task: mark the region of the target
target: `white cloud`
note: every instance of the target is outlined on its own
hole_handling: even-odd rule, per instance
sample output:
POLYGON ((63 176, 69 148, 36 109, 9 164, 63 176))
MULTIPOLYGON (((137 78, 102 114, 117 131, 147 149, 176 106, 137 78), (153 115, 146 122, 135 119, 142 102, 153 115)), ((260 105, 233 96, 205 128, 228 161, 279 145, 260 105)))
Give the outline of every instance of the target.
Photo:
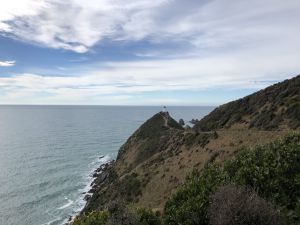
MULTIPOLYGON (((0 99, 0 103, 33 103, 42 102, 45 104, 49 103, 76 104, 89 104, 93 103, 102 104, 125 104, 130 100, 135 103, 149 104, 154 101, 157 103, 164 100, 146 100, 142 97, 140 101, 137 96, 143 96, 146 93, 154 92, 183 91, 190 94, 195 91, 227 89, 259 89, 274 83, 291 77, 297 74, 300 70, 300 66, 298 60, 300 56, 299 49, 295 48, 295 52, 291 53, 284 52, 284 46, 283 48, 271 49, 266 48, 256 49, 249 49, 247 52, 243 51, 202 58, 203 57, 181 59, 165 60, 153 60, 130 62, 114 62, 98 65, 90 65, 91 69, 80 74, 72 76, 49 76, 33 74, 21 74, 10 77, 4 77, 0 78, 0 89, 2 92, 0 99), (256 57, 258 52, 261 57, 256 57)), ((191 104, 201 103, 202 99, 191 99, 191 104)), ((173 98, 174 101, 181 105, 180 99, 173 98)), ((222 102, 220 99, 219 102, 210 102, 214 104, 222 102)), ((170 96, 168 102, 172 102, 170 96)))
POLYGON ((134 41, 147 38, 153 41, 184 41, 189 42, 199 48, 209 48, 232 47, 239 45, 251 46, 259 42, 267 43, 269 39, 275 40, 281 43, 286 43, 285 38, 290 35, 300 36, 300 29, 298 25, 300 5, 299 0, 262 0, 245 1, 235 0, 230 1, 224 0, 151 0, 130 0, 126 1, 120 0, 68 0, 64 1, 54 0, 24 0, 20 1, 16 0, 6 1, 0 0, 1 5, 0 12, 0 32, 6 35, 12 35, 16 38, 54 48, 60 48, 82 53, 86 52, 97 43, 104 39, 134 41))
POLYGON ((0 61, 0 67, 10 67, 15 65, 15 61, 0 61))
MULTIPOLYGON (((69 50, 81 53, 87 52, 104 39, 116 41, 137 41, 145 39, 154 43, 160 43, 162 47, 170 45, 179 47, 172 47, 164 52, 164 48, 145 48, 145 52, 135 52, 134 54, 148 60, 129 62, 112 62, 99 65, 88 65, 88 58, 83 57, 77 62, 89 70, 67 77, 43 74, 19 74, 12 77, 0 77, 0 103, 18 102, 23 103, 71 103, 96 102, 100 104, 110 103, 110 98, 116 101, 137 100, 139 96, 147 92, 164 91, 194 91, 223 88, 228 89, 241 89, 248 88, 257 89, 299 73, 300 46, 299 42, 300 30, 300 2, 296 0, 254 0, 250 1, 230 0, 126 0, 62 0, 12 0, 8 1, 0 0, 0 34, 28 42, 52 48, 69 50)), ((14 65, 13 61, 3 61, 0 65, 14 65)), ((63 66, 59 68, 60 72, 69 70, 63 66)), ((172 98, 166 97, 164 101, 173 102, 172 98)), ((77 71, 84 71, 82 67, 77 71)))
POLYGON ((5 15, 0 17, 0 31, 11 34, 16 38, 26 41, 54 48, 60 48, 68 50, 72 50, 79 53, 83 53, 87 51, 99 41, 106 37, 116 36, 122 28, 123 24, 130 20, 130 15, 135 12, 141 9, 152 8, 161 4, 167 0, 158 0, 151 1, 142 0, 136 1, 130 0, 125 3, 120 0, 92 0, 88 1, 76 0, 67 0, 63 2, 56 0, 41 0, 38 5, 35 0, 27 0, 19 6, 16 0, 13 0, 12 3, 1 2, 1 7, 0 14, 5 15))

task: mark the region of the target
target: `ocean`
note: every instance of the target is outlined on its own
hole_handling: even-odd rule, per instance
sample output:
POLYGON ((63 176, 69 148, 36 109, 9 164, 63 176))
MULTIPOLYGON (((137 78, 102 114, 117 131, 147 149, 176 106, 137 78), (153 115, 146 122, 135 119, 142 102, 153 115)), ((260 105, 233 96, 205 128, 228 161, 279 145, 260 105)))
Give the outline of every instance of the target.
MULTIPOLYGON (((84 106, 0 106, 0 225, 57 225, 64 224, 69 217, 79 212, 83 207, 85 203, 84 199, 85 193, 89 190, 93 171, 102 164, 116 157, 119 148, 136 129, 151 116, 160 111, 162 107, 84 106)), ((214 107, 168 107, 171 116, 177 120, 182 118, 186 121, 196 118, 200 118, 209 113, 214 107)))

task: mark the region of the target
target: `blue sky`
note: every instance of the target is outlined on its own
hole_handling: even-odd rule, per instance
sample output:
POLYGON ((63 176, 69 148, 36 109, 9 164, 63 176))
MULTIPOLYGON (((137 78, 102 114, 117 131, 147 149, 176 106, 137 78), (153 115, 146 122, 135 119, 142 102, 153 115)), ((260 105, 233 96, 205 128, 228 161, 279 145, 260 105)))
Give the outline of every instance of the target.
POLYGON ((254 0, 250 1, 230 0, 127 0, 68 0, 64 1, 52 0, 11 0, 1 1, 0 16, 0 104, 80 104, 113 105, 217 105, 246 95, 274 83, 300 74, 300 39, 300 2, 296 0, 254 0))

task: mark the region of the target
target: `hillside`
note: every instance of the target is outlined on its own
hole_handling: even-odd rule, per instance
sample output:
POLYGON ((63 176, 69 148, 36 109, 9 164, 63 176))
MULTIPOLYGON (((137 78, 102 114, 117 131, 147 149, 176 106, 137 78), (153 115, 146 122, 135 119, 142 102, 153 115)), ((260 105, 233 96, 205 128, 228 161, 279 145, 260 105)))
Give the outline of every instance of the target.
POLYGON ((286 80, 238 100, 220 106, 196 124, 194 128, 195 130, 206 131, 224 128, 235 127, 255 128, 263 130, 286 129, 296 129, 300 127, 300 74, 292 79, 286 80))
POLYGON ((93 190, 94 194, 87 204, 84 211, 91 211, 96 209, 100 209, 110 201, 121 198, 127 202, 137 202, 141 195, 144 188, 146 187, 156 171, 150 169, 151 167, 160 163, 170 153, 169 149, 177 149, 174 144, 178 143, 180 137, 182 137, 184 130, 167 112, 161 112, 156 114, 142 125, 127 141, 120 149, 116 161, 110 166, 108 166, 102 176, 98 177, 95 182, 96 185, 93 190))
POLYGON ((239 100, 220 106, 197 123, 194 128, 185 130, 167 113, 161 112, 156 114, 142 125, 127 141, 120 149, 116 161, 102 168, 102 172, 96 174, 97 178, 92 189, 93 196, 89 198, 87 204, 82 213, 106 209, 111 202, 120 201, 130 206, 143 207, 162 212, 169 198, 184 182, 187 175, 194 169, 201 170, 211 163, 223 164, 223 162, 232 158, 239 152, 246 148, 251 149, 258 144, 266 144, 283 137, 292 132, 299 133, 299 85, 300 75, 290 80, 277 84, 239 100))
POLYGON ((300 156, 300 134, 295 133, 265 145, 259 145, 252 149, 246 149, 236 154, 234 158, 226 161, 225 165, 212 162, 208 163, 202 170, 194 169, 188 175, 184 182, 173 194, 169 196, 162 213, 155 213, 155 209, 149 209, 142 207, 134 208, 132 204, 118 201, 113 201, 99 211, 94 209, 93 212, 81 216, 74 221, 74 225, 179 225, 298 225, 300 221, 300 214, 299 210, 300 200, 300 184, 299 180, 300 170, 299 164, 300 156))
POLYGON ((161 112, 156 114, 142 125, 129 139, 120 149, 118 154, 116 166, 122 171, 129 171, 153 156, 158 153, 166 150, 169 145, 176 141, 171 139, 180 133, 182 133, 183 129, 169 114, 168 112, 161 112), (122 165, 124 167, 121 169, 122 165))

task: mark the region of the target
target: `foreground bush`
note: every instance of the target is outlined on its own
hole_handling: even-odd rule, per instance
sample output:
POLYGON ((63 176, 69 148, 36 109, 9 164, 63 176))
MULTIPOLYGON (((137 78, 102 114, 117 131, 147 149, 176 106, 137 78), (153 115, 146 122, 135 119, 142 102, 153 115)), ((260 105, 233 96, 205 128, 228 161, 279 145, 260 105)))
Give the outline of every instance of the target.
POLYGON ((208 222, 207 210, 209 203, 209 198, 210 194, 214 193, 218 186, 226 181, 226 177, 221 168, 215 165, 208 165, 205 169, 200 172, 195 170, 188 176, 186 181, 182 188, 177 191, 166 204, 165 209, 165 217, 164 222, 168 225, 206 225, 208 222))
POLYGON ((231 180, 237 184, 242 185, 249 186, 255 189, 261 197, 265 198, 273 202, 282 207, 287 211, 287 215, 294 220, 300 220, 300 211, 296 209, 300 206, 300 134, 291 135, 280 141, 276 141, 270 144, 256 147, 253 151, 249 150, 238 153, 234 160, 228 162, 225 167, 225 171, 229 176, 231 180))
POLYGON ((298 225, 300 221, 300 134, 295 134, 287 137, 280 141, 276 141, 270 144, 256 147, 255 149, 249 149, 237 154, 234 159, 226 163, 226 167, 222 168, 211 164, 201 171, 193 171, 187 178, 184 185, 174 194, 166 204, 164 219, 166 225, 208 225, 208 218, 209 196, 213 194, 220 186, 230 182, 238 185, 251 187, 257 191, 259 196, 271 202, 274 202, 282 211, 289 223, 289 224, 298 225))
POLYGON ((219 188, 215 194, 211 198, 212 202, 209 208, 209 221, 211 225, 282 225, 281 219, 279 215, 278 211, 276 211, 272 205, 261 198, 252 190, 248 188, 243 187, 239 187, 232 185, 227 185, 219 188))

